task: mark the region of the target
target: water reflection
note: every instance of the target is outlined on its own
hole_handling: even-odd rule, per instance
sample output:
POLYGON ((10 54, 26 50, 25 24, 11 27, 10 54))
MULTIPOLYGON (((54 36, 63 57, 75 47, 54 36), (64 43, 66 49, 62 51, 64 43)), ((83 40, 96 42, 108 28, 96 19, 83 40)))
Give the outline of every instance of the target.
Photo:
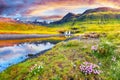
POLYGON ((28 54, 33 54, 34 55, 41 52, 42 51, 43 51, 51 48, 55 45, 49 42, 46 42, 42 43, 38 42, 37 44, 33 43, 24 43, 17 45, 6 47, 4 47, 0 48, 0 72, 4 70, 8 67, 12 65, 20 62, 23 61, 28 58, 28 54))

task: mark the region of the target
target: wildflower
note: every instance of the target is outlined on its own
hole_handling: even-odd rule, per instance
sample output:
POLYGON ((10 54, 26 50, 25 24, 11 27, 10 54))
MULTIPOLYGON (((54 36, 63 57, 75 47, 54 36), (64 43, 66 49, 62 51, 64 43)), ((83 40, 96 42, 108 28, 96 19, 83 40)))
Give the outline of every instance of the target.
POLYGON ((30 68, 30 70, 31 74, 36 75, 36 74, 40 74, 41 75, 43 71, 43 69, 44 67, 40 65, 41 66, 37 66, 37 64, 36 64, 30 68))
POLYGON ((73 66, 74 70, 76 67, 75 63, 73 66))
POLYGON ((116 61, 116 57, 113 56, 111 60, 115 62, 116 61))
POLYGON ((93 74, 99 75, 101 72, 101 70, 100 70, 98 65, 92 63, 86 62, 82 62, 84 63, 80 65, 80 71, 86 75, 93 74))
POLYGON ((97 46, 93 46, 92 45, 91 50, 96 51, 97 51, 98 47, 97 46))
POLYGON ((36 66, 37 66, 37 64, 33 65, 36 66))

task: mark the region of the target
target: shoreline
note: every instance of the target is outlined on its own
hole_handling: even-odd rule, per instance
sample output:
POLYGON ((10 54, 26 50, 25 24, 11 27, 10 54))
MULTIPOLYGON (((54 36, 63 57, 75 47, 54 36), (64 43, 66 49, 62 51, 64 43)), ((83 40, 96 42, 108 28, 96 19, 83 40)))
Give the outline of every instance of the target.
POLYGON ((9 40, 20 39, 24 39, 37 38, 43 38, 52 37, 56 37, 65 36, 62 34, 0 34, 0 40, 9 40))

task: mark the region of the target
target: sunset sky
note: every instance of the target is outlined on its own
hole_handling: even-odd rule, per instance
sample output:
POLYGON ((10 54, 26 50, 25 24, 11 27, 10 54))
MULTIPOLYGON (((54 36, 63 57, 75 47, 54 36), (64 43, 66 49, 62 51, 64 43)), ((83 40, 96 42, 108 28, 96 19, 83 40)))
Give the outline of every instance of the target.
POLYGON ((88 9, 93 8, 101 7, 105 7, 120 8, 120 0, 0 0, 0 15, 3 16, 20 17, 25 16, 29 17, 34 16, 39 16, 46 19, 49 18, 53 19, 56 18, 60 18, 69 12, 77 13, 81 13, 88 9))

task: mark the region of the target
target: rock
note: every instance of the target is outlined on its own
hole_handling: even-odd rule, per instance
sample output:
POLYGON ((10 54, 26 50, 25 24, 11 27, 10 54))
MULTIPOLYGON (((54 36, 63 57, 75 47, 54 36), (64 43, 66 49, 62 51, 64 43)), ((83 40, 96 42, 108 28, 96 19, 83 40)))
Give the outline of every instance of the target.
POLYGON ((99 38, 100 36, 100 34, 93 32, 92 33, 88 33, 83 35, 84 40, 85 39, 92 38, 99 38))
POLYGON ((28 54, 28 57, 33 57, 35 55, 33 54, 28 54))

